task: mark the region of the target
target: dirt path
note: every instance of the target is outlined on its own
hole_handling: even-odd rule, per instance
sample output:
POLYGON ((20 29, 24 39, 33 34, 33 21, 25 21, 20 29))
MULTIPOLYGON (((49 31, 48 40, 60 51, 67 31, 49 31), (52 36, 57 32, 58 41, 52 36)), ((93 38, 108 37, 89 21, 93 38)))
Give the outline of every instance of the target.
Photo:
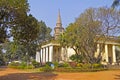
POLYGON ((14 69, 6 68, 0 68, 0 80, 120 80, 120 71, 109 71, 93 72, 89 72, 73 73, 56 73, 58 74, 52 73, 27 73, 29 72, 14 69))

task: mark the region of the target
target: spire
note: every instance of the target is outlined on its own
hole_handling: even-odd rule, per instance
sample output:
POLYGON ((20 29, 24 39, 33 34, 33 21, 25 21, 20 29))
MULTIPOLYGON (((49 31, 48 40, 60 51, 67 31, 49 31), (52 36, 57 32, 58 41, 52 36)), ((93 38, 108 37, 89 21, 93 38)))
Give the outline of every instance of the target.
POLYGON ((59 9, 57 21, 57 24, 62 24, 61 20, 60 9, 59 9))
POLYGON ((60 34, 64 31, 64 27, 63 29, 61 19, 60 11, 59 9, 58 16, 56 26, 54 29, 54 35, 55 39, 58 39, 60 34))

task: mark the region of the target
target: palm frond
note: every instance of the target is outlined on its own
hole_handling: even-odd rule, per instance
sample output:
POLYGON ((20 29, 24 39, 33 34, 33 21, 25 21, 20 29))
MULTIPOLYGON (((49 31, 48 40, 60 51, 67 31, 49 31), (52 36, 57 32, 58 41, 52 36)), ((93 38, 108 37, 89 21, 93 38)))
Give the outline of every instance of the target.
POLYGON ((120 0, 114 0, 113 4, 112 2, 112 7, 114 8, 120 5, 120 0))

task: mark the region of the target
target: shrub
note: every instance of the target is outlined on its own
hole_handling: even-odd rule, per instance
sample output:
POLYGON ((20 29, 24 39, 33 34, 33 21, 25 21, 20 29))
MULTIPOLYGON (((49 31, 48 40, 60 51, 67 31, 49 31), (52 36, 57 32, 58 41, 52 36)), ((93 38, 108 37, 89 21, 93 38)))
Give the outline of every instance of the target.
POLYGON ((40 63, 35 61, 34 59, 32 62, 32 65, 36 68, 38 68, 40 65, 40 63))
POLYGON ((9 68, 22 69, 33 69, 35 67, 31 64, 32 65, 29 64, 28 66, 26 62, 19 63, 17 62, 11 62, 8 66, 9 68))
POLYGON ((101 64, 99 64, 95 63, 97 64, 92 64, 92 67, 95 68, 103 68, 103 65, 101 64))
POLYGON ((1 66, 5 65, 5 61, 4 61, 0 59, 0 66, 1 66))
POLYGON ((16 62, 10 62, 12 63, 8 64, 8 67, 11 68, 18 68, 19 65, 20 67, 20 63, 16 62))
POLYGON ((89 69, 77 68, 72 68, 68 67, 70 68, 66 68, 60 67, 62 68, 56 68, 55 71, 58 72, 93 72, 106 70, 108 69, 98 68, 100 69, 89 69))
POLYGON ((25 62, 24 62, 20 63, 20 65, 18 67, 18 69, 24 69, 27 65, 27 63, 25 62))
POLYGON ((79 63, 78 62, 77 67, 83 67, 85 65, 83 63, 79 63))
POLYGON ((44 67, 40 69, 41 71, 45 72, 49 72, 53 71, 52 67, 48 66, 50 65, 45 65, 44 67))
POLYGON ((60 67, 69 67, 69 64, 66 62, 62 63, 61 63, 57 66, 60 67))
POLYGON ((46 65, 51 66, 51 64, 54 64, 51 62, 46 62, 46 65))
POLYGON ((91 64, 83 64, 82 68, 85 69, 90 69, 91 68, 91 64))
POLYGON ((32 65, 27 65, 29 66, 25 66, 24 69, 33 69, 35 67, 32 65))
POLYGON ((58 62, 53 62, 53 63, 56 69, 59 65, 59 63, 58 62))
POLYGON ((73 67, 77 67, 77 63, 75 62, 69 62, 70 66, 73 67))
POLYGON ((85 64, 79 63, 78 62, 77 67, 80 67, 84 69, 91 69, 96 68, 94 69, 103 68, 103 65, 101 64, 96 64, 98 63, 92 64, 85 64))
POLYGON ((70 56, 70 59, 75 62, 80 63, 83 61, 83 56, 82 55, 72 54, 74 55, 70 56))

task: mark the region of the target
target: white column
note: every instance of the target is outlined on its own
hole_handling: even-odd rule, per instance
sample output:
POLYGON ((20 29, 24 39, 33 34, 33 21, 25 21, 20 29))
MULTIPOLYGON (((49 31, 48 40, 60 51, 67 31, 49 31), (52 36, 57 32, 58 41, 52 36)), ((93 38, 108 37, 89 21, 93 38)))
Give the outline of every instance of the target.
POLYGON ((46 47, 46 62, 48 62, 48 47, 46 47))
POLYGON ((36 53, 36 62, 40 62, 40 52, 38 50, 36 53))
POLYGON ((108 62, 108 46, 109 45, 105 44, 105 52, 106 62, 108 62))
POLYGON ((66 61, 65 60, 65 53, 66 55, 64 48, 62 46, 61 50, 62 60, 66 61))
POLYGON ((97 44, 97 50, 95 54, 96 59, 100 53, 100 44, 97 44))
POLYGON ((49 49, 49 45, 48 47, 48 62, 50 62, 49 59, 49 55, 50 53, 49 49))
POLYGON ((116 62, 116 56, 115 49, 115 45, 113 45, 112 48, 113 60, 113 64, 112 62, 113 66, 116 62))
POLYGON ((45 48, 43 48, 43 64, 45 61, 45 48))
POLYGON ((41 47, 41 55, 40 53, 41 57, 41 62, 43 62, 43 55, 42 57, 43 53, 43 49, 41 47))
POLYGON ((97 54, 101 53, 100 52, 100 44, 97 44, 97 54))
POLYGON ((49 49, 49 62, 52 62, 53 60, 53 46, 50 46, 49 49))

